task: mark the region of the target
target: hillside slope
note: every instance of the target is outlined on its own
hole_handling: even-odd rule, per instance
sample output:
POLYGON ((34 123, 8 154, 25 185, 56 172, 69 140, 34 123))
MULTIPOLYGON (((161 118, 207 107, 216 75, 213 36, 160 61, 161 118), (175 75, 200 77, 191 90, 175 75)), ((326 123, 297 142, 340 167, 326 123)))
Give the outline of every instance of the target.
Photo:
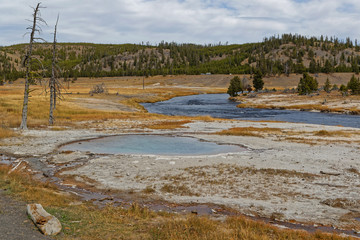
MULTIPOLYGON (((119 44, 62 43, 58 44, 58 51, 57 55, 59 68, 66 79, 79 77, 132 76, 176 75, 183 74, 191 75, 206 74, 251 74, 256 69, 260 69, 263 74, 270 76, 285 74, 309 72, 314 73, 359 72, 360 56, 360 46, 349 39, 342 41, 336 38, 321 37, 317 38, 309 38, 299 35, 285 34, 280 37, 265 38, 263 42, 259 43, 224 45, 206 45, 182 44, 162 42, 156 46, 140 44, 119 44)), ((26 43, 0 48, 0 81, 14 80, 23 76, 22 60, 26 50, 26 43)), ((41 60, 48 76, 50 76, 51 54, 51 45, 43 43, 35 46, 34 54, 41 60)), ((34 70, 40 70, 39 64, 34 64, 34 70)))

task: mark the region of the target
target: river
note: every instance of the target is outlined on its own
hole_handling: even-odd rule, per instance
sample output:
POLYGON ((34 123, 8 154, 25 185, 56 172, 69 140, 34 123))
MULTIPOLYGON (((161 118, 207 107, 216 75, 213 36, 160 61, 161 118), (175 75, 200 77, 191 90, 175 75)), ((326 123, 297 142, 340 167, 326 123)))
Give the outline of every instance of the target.
POLYGON ((327 125, 339 125, 349 127, 360 128, 360 116, 340 114, 314 112, 287 110, 258 109, 252 108, 237 108, 238 103, 228 100, 228 94, 202 94, 200 95, 195 95, 173 98, 167 101, 152 103, 143 103, 142 105, 151 113, 156 113, 168 115, 193 116, 211 116, 217 118, 235 119, 244 120, 262 120, 281 121, 301 123, 305 123, 327 125))

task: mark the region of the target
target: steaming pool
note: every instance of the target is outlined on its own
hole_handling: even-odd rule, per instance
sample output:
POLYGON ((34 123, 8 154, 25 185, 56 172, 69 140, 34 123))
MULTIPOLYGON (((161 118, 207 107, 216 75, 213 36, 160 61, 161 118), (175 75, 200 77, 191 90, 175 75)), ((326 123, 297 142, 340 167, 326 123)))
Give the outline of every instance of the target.
POLYGON ((78 151, 89 152, 99 154, 130 154, 153 155, 168 155, 172 156, 181 155, 189 156, 194 155, 213 155, 223 153, 232 153, 244 151, 247 149, 237 145, 218 144, 213 142, 202 141, 198 139, 190 137, 178 137, 159 135, 121 135, 119 136, 114 136, 94 139, 68 144, 59 149, 63 151, 78 151))

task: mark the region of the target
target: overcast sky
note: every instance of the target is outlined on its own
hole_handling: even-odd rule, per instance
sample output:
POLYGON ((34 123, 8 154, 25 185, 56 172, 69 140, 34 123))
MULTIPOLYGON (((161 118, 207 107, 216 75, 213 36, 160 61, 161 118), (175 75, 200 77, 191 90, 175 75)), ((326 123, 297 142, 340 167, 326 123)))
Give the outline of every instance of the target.
MULTIPOLYGON (((43 26, 42 37, 51 41, 54 23, 59 12, 60 16, 58 31, 58 42, 124 43, 135 43, 148 42, 156 44, 163 40, 168 42, 208 44, 221 42, 236 43, 259 42, 265 37, 286 33, 296 33, 307 36, 318 36, 323 35, 336 36, 342 39, 349 37, 353 39, 360 39, 360 0, 355 0, 43 0, 42 5, 47 8, 41 10, 42 17, 47 21, 48 26, 43 26)), ((29 6, 35 6, 38 1, 30 0, 1 0, 0 9, 0 46, 28 42, 28 36, 23 36, 29 23, 26 19, 31 19, 32 10, 29 6)))

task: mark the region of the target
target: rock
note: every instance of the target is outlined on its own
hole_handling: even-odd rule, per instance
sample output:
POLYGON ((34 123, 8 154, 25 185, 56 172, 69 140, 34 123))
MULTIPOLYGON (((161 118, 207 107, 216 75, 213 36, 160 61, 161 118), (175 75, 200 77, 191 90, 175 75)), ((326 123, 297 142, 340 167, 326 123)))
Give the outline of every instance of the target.
POLYGON ((57 218, 45 211, 41 204, 28 204, 27 207, 27 212, 30 217, 34 223, 44 235, 56 235, 61 232, 62 227, 60 222, 57 218))

